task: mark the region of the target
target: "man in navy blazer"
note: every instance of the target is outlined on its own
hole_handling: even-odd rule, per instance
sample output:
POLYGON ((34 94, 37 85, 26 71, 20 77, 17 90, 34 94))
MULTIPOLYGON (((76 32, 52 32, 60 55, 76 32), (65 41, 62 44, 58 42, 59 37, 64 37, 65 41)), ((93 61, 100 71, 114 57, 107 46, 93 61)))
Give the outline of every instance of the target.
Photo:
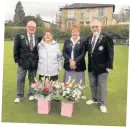
POLYGON ((105 113, 107 112, 106 103, 107 86, 107 82, 108 74, 113 68, 114 49, 114 44, 112 38, 108 35, 102 32, 101 33, 102 27, 102 26, 101 22, 97 19, 93 20, 92 21, 90 24, 90 26, 92 33, 92 35, 87 38, 86 43, 86 51, 88 51, 88 73, 90 85, 91 92, 92 98, 92 100, 87 101, 86 104, 90 105, 94 103, 98 103, 100 107, 101 112, 105 113))
POLYGON ((27 24, 26 29, 26 31, 27 32, 16 35, 14 42, 14 45, 13 52, 15 64, 16 62, 18 66, 17 77, 17 93, 16 97, 14 101, 15 103, 19 103, 23 98, 24 97, 24 93, 25 79, 27 71, 28 71, 29 86, 29 90, 28 95, 30 101, 34 100, 33 93, 31 91, 31 83, 34 82, 34 78, 36 75, 37 66, 38 62, 38 54, 37 47, 38 43, 40 40, 41 39, 37 37, 35 33, 36 31, 36 23, 33 21, 29 21, 27 24))

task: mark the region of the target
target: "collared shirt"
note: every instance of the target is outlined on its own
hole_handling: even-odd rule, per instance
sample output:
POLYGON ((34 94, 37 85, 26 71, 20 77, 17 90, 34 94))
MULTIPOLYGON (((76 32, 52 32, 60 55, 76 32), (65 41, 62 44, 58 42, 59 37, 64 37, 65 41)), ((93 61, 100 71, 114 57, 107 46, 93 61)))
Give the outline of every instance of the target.
POLYGON ((99 32, 97 35, 93 35, 91 42, 94 40, 94 36, 96 36, 95 42, 92 50, 92 53, 94 49, 96 44, 100 34, 99 32))
POLYGON ((71 59, 74 60, 74 48, 76 43, 80 40, 80 35, 77 40, 73 40, 72 36, 70 39, 72 42, 73 43, 72 48, 71 55, 71 59))
POLYGON ((80 40, 80 36, 76 39, 78 40, 73 40, 72 36, 70 39, 72 41, 73 45, 75 45, 77 41, 78 42, 80 40))
MULTIPOLYGON (((35 35, 33 33, 32 37, 33 35, 33 48, 35 45, 35 35)), ((31 36, 28 32, 27 34, 29 42, 30 44, 30 40, 31 36)))

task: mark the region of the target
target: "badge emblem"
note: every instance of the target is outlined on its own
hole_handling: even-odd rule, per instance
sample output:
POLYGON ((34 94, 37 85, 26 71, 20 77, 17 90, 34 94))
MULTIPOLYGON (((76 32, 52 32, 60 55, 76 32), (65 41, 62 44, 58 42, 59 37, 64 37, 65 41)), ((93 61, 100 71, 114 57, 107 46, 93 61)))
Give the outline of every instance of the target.
POLYGON ((102 51, 104 49, 103 46, 99 46, 99 51, 102 51))

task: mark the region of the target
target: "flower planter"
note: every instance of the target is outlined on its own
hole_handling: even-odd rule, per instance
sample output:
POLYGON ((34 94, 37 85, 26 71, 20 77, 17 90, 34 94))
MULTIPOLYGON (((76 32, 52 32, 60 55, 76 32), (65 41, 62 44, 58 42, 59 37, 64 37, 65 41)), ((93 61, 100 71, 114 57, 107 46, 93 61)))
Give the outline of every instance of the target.
POLYGON ((74 103, 70 102, 62 102, 61 107, 61 115, 64 116, 68 117, 72 117, 73 109, 74 103))
POLYGON ((39 114, 48 114, 50 111, 51 105, 51 101, 49 100, 38 100, 37 105, 37 109, 39 114))

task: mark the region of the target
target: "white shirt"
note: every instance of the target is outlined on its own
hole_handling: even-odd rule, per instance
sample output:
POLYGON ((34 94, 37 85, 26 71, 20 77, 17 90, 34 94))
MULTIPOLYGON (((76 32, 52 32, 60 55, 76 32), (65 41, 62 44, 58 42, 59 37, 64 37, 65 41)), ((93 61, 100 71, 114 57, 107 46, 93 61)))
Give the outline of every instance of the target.
MULTIPOLYGON (((73 47, 71 48, 74 48, 76 43, 80 40, 80 38, 79 36, 77 40, 73 40, 72 36, 70 39, 72 42, 73 43, 73 47)), ((74 60, 74 51, 72 49, 71 55, 71 59, 74 60)))
POLYGON ((99 32, 97 35, 93 35, 91 42, 92 43, 94 39, 94 36, 96 36, 95 42, 92 50, 92 53, 94 49, 96 44, 100 34, 99 32))
MULTIPOLYGON (((33 48, 35 45, 35 35, 33 33, 32 37, 33 35, 33 48)), ((31 36, 28 32, 27 34, 29 43, 30 43, 30 40, 31 36)))

